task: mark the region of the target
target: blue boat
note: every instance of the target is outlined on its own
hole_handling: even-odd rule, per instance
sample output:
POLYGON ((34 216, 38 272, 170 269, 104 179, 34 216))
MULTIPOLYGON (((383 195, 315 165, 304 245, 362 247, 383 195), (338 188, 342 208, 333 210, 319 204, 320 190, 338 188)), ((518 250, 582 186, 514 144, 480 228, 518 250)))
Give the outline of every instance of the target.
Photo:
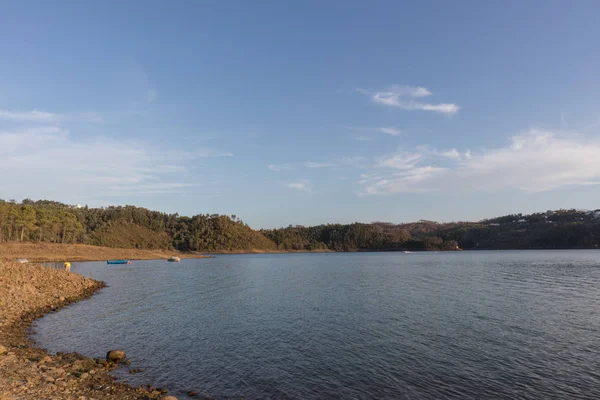
POLYGON ((131 264, 131 261, 127 260, 107 260, 107 264, 131 264))

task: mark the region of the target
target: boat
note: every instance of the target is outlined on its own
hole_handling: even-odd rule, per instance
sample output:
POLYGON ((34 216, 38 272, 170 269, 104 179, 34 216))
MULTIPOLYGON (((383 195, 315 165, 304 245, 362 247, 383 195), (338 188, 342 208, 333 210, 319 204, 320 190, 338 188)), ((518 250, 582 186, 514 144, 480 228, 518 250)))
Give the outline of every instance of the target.
POLYGON ((107 260, 107 264, 131 264, 131 261, 127 260, 107 260))
POLYGON ((173 256, 166 261, 170 262, 180 262, 180 257, 174 256, 173 256))
POLYGON ((23 263, 21 264, 28 263, 28 260, 25 258, 19 258, 15 260, 18 263, 23 263))

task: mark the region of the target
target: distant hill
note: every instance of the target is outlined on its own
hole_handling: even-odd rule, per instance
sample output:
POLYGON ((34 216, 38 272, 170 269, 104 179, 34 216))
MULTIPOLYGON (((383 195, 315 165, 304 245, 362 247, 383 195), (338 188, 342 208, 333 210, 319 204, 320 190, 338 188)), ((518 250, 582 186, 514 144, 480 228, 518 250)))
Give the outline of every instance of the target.
POLYGON ((197 215, 191 217, 163 213, 133 206, 94 208, 68 205, 48 200, 35 201, 27 199, 20 202, 0 200, 0 242, 41 242, 87 244, 110 247, 167 250, 173 249, 185 252, 290 251, 379 251, 412 250, 498 249, 545 249, 598 248, 600 244, 600 211, 559 210, 527 215, 513 214, 475 222, 438 223, 431 221, 397 224, 383 222, 323 225, 308 227, 299 226, 257 231, 252 229, 237 217, 213 214, 197 215))
POLYGON ((559 249, 598 248, 600 244, 600 210, 591 211, 570 209, 572 210, 557 210, 527 215, 519 214, 510 215, 484 220, 477 223, 464 223, 454 226, 441 226, 435 234, 447 240, 456 240, 462 248, 469 249, 559 249))
POLYGON ((528 215, 513 214, 475 222, 462 222, 440 223, 424 220, 412 223, 395 224, 383 222, 376 222, 368 224, 326 225, 311 227, 298 226, 261 231, 276 243, 279 249, 288 250, 306 250, 326 248, 338 251, 367 250, 452 250, 457 246, 462 249, 559 249, 600 248, 600 210, 589 211, 572 209, 550 211, 528 215))
POLYGON ((137 224, 122 220, 116 220, 107 222, 89 234, 87 241, 90 245, 118 248, 158 249, 167 249, 171 248, 171 239, 166 232, 155 231, 149 228, 137 224))
POLYGON ((34 201, 27 199, 20 203, 0 201, 0 242, 11 241, 22 241, 87 244, 110 247, 148 249, 176 249, 182 251, 216 252, 221 251, 263 251, 276 250, 276 245, 259 232, 253 230, 235 216, 211 215, 198 215, 191 217, 163 213, 133 206, 98 208, 92 208, 68 205, 46 200, 34 201))

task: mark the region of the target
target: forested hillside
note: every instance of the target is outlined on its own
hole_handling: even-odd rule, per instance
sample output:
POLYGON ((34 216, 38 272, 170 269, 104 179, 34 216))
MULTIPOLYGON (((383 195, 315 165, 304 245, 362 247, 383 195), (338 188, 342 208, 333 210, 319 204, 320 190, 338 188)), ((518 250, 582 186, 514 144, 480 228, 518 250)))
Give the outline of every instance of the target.
POLYGON ((457 246, 461 249, 553 249, 600 248, 600 210, 588 211, 570 209, 550 211, 528 215, 513 214, 477 222, 463 222, 441 223, 423 220, 418 222, 402 224, 376 222, 368 224, 326 225, 311 227, 298 226, 279 229, 261 231, 276 243, 280 250, 300 250, 329 249, 337 251, 368 250, 453 250, 457 246))
POLYGON ((473 223, 466 223, 441 225, 435 234, 447 240, 456 240, 461 248, 468 249, 564 249, 587 248, 600 248, 600 210, 586 211, 570 209, 572 210, 564 210, 550 211, 528 215, 514 214, 473 223))
POLYGON ((416 239, 402 226, 385 223, 375 223, 369 224, 356 223, 352 224, 333 224, 310 227, 297 226, 272 230, 263 230, 262 232, 275 243, 280 250, 321 250, 326 249, 337 251, 374 250, 381 251, 412 250, 456 250, 458 244, 452 239, 445 240, 434 236, 427 236, 416 239))
POLYGON ((234 216, 212 215, 198 215, 191 217, 163 213, 132 206, 99 208, 75 207, 51 201, 37 201, 25 200, 21 203, 0 201, 0 241, 38 241, 60 243, 78 243, 114 247, 148 249, 176 249, 182 251, 202 251, 206 252, 229 251, 276 250, 275 244, 260 233, 253 230, 234 216))
POLYGON ((312 227, 290 226, 285 228, 257 231, 253 230, 234 215, 198 215, 190 217, 163 213, 133 206, 98 208, 71 206, 47 200, 35 201, 26 199, 22 203, 0 200, 0 241, 68 243, 139 249, 173 249, 196 252, 259 251, 370 251, 428 250, 482 249, 537 249, 598 248, 600 244, 600 211, 560 210, 528 215, 516 214, 475 222, 436 223, 431 221, 397 224, 383 222, 321 225, 312 227))

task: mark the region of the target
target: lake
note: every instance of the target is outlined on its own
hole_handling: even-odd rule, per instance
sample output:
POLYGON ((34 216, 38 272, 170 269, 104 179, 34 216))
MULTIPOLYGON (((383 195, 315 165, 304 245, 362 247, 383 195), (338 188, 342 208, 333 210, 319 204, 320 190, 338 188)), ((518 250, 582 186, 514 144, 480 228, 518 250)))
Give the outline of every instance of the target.
POLYGON ((415 253, 360 253, 225 255, 212 259, 184 260, 179 264, 162 261, 135 261, 130 265, 108 265, 104 263, 73 263, 72 271, 106 282, 109 286, 90 299, 80 302, 36 321, 34 339, 50 351, 76 351, 88 356, 103 358, 109 349, 124 348, 134 368, 144 368, 144 372, 133 376, 122 370, 118 375, 133 384, 150 384, 171 389, 181 400, 188 389, 218 399, 241 397, 248 399, 491 399, 511 398, 600 399, 600 251, 584 251, 490 251, 415 253))

